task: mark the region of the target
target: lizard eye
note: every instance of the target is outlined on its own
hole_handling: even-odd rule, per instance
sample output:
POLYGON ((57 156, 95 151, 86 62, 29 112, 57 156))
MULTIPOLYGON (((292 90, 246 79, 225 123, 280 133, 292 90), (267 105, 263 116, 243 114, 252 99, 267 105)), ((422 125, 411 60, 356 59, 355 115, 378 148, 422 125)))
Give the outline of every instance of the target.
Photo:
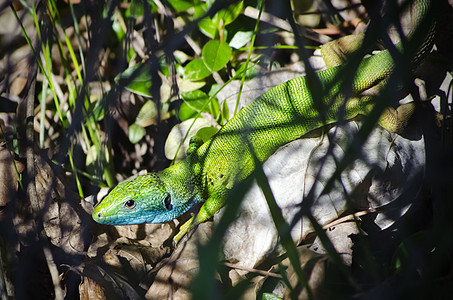
POLYGON ((125 202, 124 206, 127 208, 131 209, 135 207, 135 201, 133 200, 129 200, 125 202))
POLYGON ((164 202, 164 204, 167 210, 171 210, 172 208, 171 198, 170 194, 168 194, 165 199, 164 202))

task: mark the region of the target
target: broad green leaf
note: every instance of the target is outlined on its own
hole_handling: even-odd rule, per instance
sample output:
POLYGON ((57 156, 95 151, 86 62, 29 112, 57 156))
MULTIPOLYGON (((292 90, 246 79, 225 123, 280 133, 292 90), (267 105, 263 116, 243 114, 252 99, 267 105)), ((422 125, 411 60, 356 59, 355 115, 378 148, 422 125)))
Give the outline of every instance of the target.
POLYGON ((158 113, 158 109, 156 104, 153 100, 148 100, 142 107, 139 112, 135 121, 135 125, 137 125, 141 127, 146 127, 153 124, 157 124, 158 113))
POLYGON ((144 136, 146 132, 144 128, 134 123, 130 126, 129 127, 129 139, 131 143, 135 144, 141 140, 144 136))
POLYGON ((262 296, 262 300, 281 300, 283 299, 271 293, 263 293, 262 296))
POLYGON ((214 15, 213 20, 212 20, 214 24, 219 24, 221 19, 222 20, 224 26, 229 24, 233 22, 240 14, 242 10, 243 6, 243 2, 241 1, 239 2, 231 5, 227 8, 221 10, 214 15))
POLYGON ((206 4, 205 2, 201 2, 193 6, 194 10, 193 17, 193 19, 197 19, 200 18, 205 15, 208 9, 206 4))
MULTIPOLYGON (((153 100, 147 100, 141 108, 135 120, 135 124, 143 128, 151 125, 155 125, 161 120, 167 119, 170 117, 169 108, 170 103, 165 102, 158 106, 153 100)), ((167 85, 163 85, 164 88, 167 85)))
POLYGON ((209 100, 209 96, 205 93, 202 91, 198 90, 194 90, 189 92, 181 93, 181 96, 184 101, 191 107, 196 110, 201 111, 208 111, 209 107, 208 107, 207 103, 209 100))
POLYGON ((186 79, 196 80, 200 80, 210 75, 212 73, 211 72, 206 66, 202 59, 195 59, 188 63, 185 69, 185 74, 184 74, 186 79))
MULTIPOLYGON (((141 63, 128 68, 124 71, 115 77, 115 82, 121 82, 119 81, 127 82, 126 89, 134 93, 141 95, 145 97, 152 97, 151 92, 152 73, 149 65, 145 63, 141 63)), ((168 64, 166 60, 163 56, 159 58, 159 68, 161 72, 169 77, 168 64)))
POLYGON ((216 0, 206 0, 206 7, 207 9, 211 8, 213 4, 214 4, 216 0))
POLYGON ((191 1, 179 0, 168 0, 168 1, 172 6, 176 12, 182 12, 187 10, 193 6, 193 3, 189 2, 191 1))
POLYGON ((179 50, 177 50, 173 52, 173 54, 179 63, 183 64, 184 63, 189 60, 189 56, 184 52, 179 50))
POLYGON ((195 117, 198 113, 198 111, 189 106, 186 102, 183 102, 180 107, 179 112, 179 117, 181 121, 184 121, 195 117))
POLYGON ((193 91, 201 88, 206 85, 206 82, 202 81, 193 81, 186 79, 178 79, 177 81, 178 87, 181 93, 193 91))
POLYGON ((226 65, 230 59, 232 54, 232 51, 229 45, 225 42, 221 42, 218 40, 213 40, 204 45, 202 52, 202 57, 205 64, 207 68, 213 72, 218 71, 226 65))
POLYGON ((237 31, 229 43, 229 46, 235 49, 238 49, 244 46, 251 40, 253 33, 252 31, 237 31))
POLYGON ((209 17, 205 17, 207 18, 202 19, 198 24, 200 30, 203 34, 212 39, 214 39, 216 35, 218 28, 215 23, 213 23, 211 19, 209 17))
POLYGON ((115 82, 120 82, 120 80, 130 81, 126 86, 126 89, 134 93, 141 95, 145 97, 151 97, 151 74, 148 68, 146 68, 141 65, 136 65, 127 69, 115 77, 115 82), (129 78, 133 78, 131 81, 129 78))
POLYGON ((205 142, 210 139, 213 135, 217 133, 218 129, 215 127, 210 126, 208 127, 204 127, 198 130, 196 134, 197 137, 201 138, 203 142, 205 142))

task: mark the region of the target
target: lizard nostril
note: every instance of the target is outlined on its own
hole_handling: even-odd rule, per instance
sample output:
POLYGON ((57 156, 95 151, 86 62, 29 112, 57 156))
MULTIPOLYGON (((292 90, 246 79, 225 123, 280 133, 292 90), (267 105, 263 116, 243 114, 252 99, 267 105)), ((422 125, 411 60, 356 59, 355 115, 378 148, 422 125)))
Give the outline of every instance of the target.
POLYGON ((99 213, 97 214, 98 218, 101 218, 103 216, 101 215, 103 214, 99 213))

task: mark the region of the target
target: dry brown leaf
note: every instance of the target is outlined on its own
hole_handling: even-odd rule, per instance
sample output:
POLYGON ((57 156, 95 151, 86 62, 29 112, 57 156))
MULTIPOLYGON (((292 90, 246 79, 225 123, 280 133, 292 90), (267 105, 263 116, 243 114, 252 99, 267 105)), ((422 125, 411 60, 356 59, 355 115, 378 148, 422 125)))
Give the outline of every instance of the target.
MULTIPOLYGON (((322 286, 325 277, 327 257, 322 257, 310 252, 306 249, 303 248, 299 250, 299 256, 302 263, 303 268, 307 275, 308 279, 308 284, 315 299, 322 298, 323 291, 322 286)), ((297 299, 310 299, 306 290, 299 291, 301 287, 296 274, 293 269, 291 264, 288 270, 288 274, 289 280, 291 285, 295 290, 300 292, 298 295, 297 299)), ((283 297, 285 299, 294 299, 287 288, 283 297)))
POLYGON ((102 300, 107 299, 107 298, 102 287, 98 284, 97 285, 97 281, 92 279, 88 277, 84 277, 79 287, 80 299, 83 300, 88 300, 95 299, 102 300))
MULTIPOLYGON (((157 263, 169 255, 170 251, 170 246, 163 246, 163 242, 155 242, 150 233, 143 236, 144 232, 151 232, 150 229, 153 229, 157 236, 163 237, 165 232, 170 232, 168 224, 163 226, 156 224, 148 224, 125 226, 106 226, 93 223, 93 231, 104 232, 97 236, 95 241, 91 243, 87 254, 96 260, 96 265, 105 267, 104 271, 112 276, 120 276, 122 281, 121 285, 131 286, 135 288, 140 287, 144 294, 151 284, 153 277, 149 274, 157 263), (129 237, 119 235, 120 231, 129 237)), ((109 286, 97 281, 102 287, 106 288, 109 286)))
MULTIPOLYGON (((350 240, 350 235, 359 233, 358 225, 354 222, 346 222, 335 226, 330 228, 326 232, 326 234, 330 240, 334 247, 336 251, 340 256, 345 264, 349 266, 352 264, 352 249, 353 243, 351 239, 350 240)), ((322 254, 327 253, 318 236, 310 247, 312 249, 316 252, 322 254)))
POLYGON ((78 206, 80 199, 76 194, 72 192, 71 186, 63 183, 56 175, 48 160, 45 157, 36 155, 35 160, 36 170, 35 183, 40 207, 43 211, 43 223, 45 232, 52 244, 61 248, 71 254, 79 254, 85 250, 85 241, 86 227, 82 227, 82 218, 90 218, 89 214, 78 206))
POLYGON ((199 225, 191 238, 185 241, 180 243, 169 259, 162 262, 160 266, 156 267, 158 270, 154 281, 146 294, 146 299, 190 299, 190 284, 194 277, 198 274, 199 268, 198 247, 197 249, 198 243, 205 241, 210 237, 211 233, 212 222, 208 222, 199 225))
POLYGON ((121 277, 111 270, 107 270, 100 267, 96 264, 88 262, 83 266, 82 281, 79 286, 80 298, 83 299, 141 299, 140 295, 138 295, 135 289, 121 277))

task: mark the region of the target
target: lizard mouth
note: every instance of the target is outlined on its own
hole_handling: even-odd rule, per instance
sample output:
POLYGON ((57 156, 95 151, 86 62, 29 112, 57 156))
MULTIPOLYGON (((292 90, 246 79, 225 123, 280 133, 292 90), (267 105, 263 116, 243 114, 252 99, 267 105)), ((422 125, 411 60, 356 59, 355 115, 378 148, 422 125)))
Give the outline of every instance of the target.
POLYGON ((102 210, 97 210, 95 209, 92 214, 92 216, 93 220, 100 224, 115 225, 126 225, 125 223, 116 221, 116 219, 111 216, 105 214, 105 212, 101 209, 102 210))
POLYGON ((94 209, 92 213, 92 216, 93 220, 100 224, 111 224, 115 223, 115 218, 112 218, 113 216, 109 214, 109 209, 103 206, 101 201, 94 209))

